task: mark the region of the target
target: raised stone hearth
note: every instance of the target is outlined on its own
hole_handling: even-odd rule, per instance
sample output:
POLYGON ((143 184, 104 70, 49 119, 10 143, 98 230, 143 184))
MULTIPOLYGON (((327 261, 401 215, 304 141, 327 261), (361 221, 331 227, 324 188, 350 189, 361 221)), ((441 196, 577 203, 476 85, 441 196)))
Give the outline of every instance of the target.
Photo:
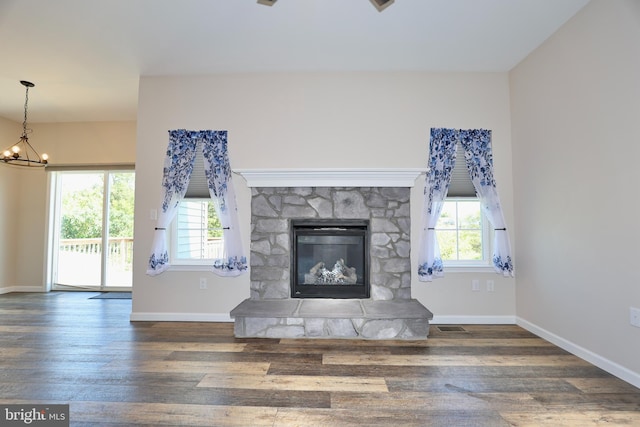
POLYGON ((416 300, 393 301, 316 299, 285 299, 280 300, 245 300, 230 313, 235 319, 235 336, 240 337, 294 338, 304 337, 313 338, 351 338, 374 339, 426 339, 429 331, 429 321, 432 317, 432 313, 416 300))
POLYGON ((420 171, 328 171, 297 171, 289 172, 239 172, 245 177, 252 192, 251 241, 250 266, 251 282, 250 297, 229 313, 235 320, 235 335, 241 337, 294 338, 423 339, 427 337, 432 313, 411 296, 410 191, 420 171), (351 219, 366 220, 369 224, 369 277, 370 299, 291 298, 291 221, 295 219, 351 219), (286 185, 294 182, 301 186, 286 185), (369 187, 364 182, 375 184, 369 187))

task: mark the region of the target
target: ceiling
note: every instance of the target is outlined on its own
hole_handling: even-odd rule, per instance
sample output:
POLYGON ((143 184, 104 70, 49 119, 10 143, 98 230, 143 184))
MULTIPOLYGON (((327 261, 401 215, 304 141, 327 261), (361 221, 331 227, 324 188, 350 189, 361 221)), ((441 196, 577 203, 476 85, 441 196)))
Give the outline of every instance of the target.
POLYGON ((191 75, 238 72, 405 70, 490 72, 510 70, 585 5, 590 0, 398 0, 380 13, 368 0, 280 0, 273 6, 263 6, 252 0, 0 0, 0 116, 22 123, 25 89, 18 80, 31 80, 36 86, 29 91, 29 122, 136 120, 138 76, 191 75))

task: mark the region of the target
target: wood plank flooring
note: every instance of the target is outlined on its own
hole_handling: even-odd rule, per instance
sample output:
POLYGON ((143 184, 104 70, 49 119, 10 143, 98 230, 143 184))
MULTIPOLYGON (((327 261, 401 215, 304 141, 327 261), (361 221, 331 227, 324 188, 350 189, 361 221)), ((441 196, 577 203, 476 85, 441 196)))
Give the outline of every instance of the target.
POLYGON ((462 332, 433 325, 427 341, 385 341, 282 339, 234 339, 232 323, 128 322, 132 300, 112 299, 88 299, 96 293, 55 292, 44 294, 0 294, 0 403, 70 404, 71 426, 457 426, 640 426, 640 390, 514 325, 462 325, 462 332))

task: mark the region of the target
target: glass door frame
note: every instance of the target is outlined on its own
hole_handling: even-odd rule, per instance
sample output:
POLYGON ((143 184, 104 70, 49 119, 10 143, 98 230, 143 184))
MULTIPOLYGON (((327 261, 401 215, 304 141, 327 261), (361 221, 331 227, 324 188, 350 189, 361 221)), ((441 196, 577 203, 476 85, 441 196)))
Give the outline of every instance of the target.
POLYGON ((48 174, 49 188, 47 239, 47 256, 46 291, 55 290, 84 291, 132 291, 132 286, 117 286, 107 285, 107 266, 108 262, 110 204, 111 189, 110 176, 114 173, 131 173, 135 176, 135 165, 119 165, 114 167, 105 165, 98 168, 93 167, 89 168, 81 166, 77 168, 69 167, 56 168, 48 174), (63 172, 72 173, 93 173, 98 174, 102 173, 103 177, 102 204, 102 217, 100 281, 100 285, 68 285, 56 283, 57 272, 59 257, 60 231, 60 218, 62 199, 61 176, 63 172))

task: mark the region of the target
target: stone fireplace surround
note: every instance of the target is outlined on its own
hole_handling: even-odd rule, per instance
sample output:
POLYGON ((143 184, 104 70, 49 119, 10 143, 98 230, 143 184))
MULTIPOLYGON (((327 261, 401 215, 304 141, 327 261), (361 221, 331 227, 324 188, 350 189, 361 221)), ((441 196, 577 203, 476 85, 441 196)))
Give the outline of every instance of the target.
POLYGON ((422 169, 371 169, 349 170, 310 169, 306 170, 235 171, 245 178, 252 194, 250 269, 251 279, 250 297, 231 311, 237 337, 299 338, 421 339, 427 338, 432 313, 411 296, 410 228, 410 190, 422 169), (367 299, 294 299, 290 297, 290 220, 299 218, 369 219, 371 236, 370 255, 370 277, 371 297, 367 299))

